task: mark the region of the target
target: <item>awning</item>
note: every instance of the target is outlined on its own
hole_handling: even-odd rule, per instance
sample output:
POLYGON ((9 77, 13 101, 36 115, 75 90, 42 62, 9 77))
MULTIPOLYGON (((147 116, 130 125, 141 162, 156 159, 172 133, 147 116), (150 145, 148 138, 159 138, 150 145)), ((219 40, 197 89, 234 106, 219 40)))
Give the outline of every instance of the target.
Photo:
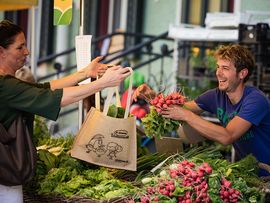
POLYGON ((0 0, 0 10, 14 10, 27 9, 33 7, 31 6, 36 6, 38 2, 38 0, 22 0, 24 1, 20 0, 0 0))

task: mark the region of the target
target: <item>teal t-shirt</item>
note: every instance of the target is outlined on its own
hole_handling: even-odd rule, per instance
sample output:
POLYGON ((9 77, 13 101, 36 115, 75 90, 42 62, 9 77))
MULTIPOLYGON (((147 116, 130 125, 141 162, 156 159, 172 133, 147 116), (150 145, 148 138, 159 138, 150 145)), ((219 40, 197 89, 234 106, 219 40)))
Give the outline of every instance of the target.
MULTIPOLYGON (((269 99, 265 96, 263 92, 256 88, 251 86, 246 86, 244 90, 243 95, 240 101, 236 104, 232 104, 229 99, 227 95, 224 91, 220 91, 218 88, 208 91, 202 95, 198 97, 195 101, 199 106, 203 110, 216 114, 222 125, 222 126, 226 127, 227 125, 236 115, 249 122, 252 124, 252 127, 243 135, 236 141, 233 144, 239 158, 243 158, 249 154, 253 154, 257 159, 259 161, 270 165, 270 103, 269 99)), ((259 175, 264 176, 270 176, 269 172, 263 170, 259 170, 259 175)))
POLYGON ((63 89, 59 89, 52 91, 49 83, 39 84, 33 84, 22 81, 12 76, 0 76, 0 121, 7 129, 16 117, 19 113, 24 112, 29 113, 35 115, 35 114, 52 120, 56 120, 59 114, 62 95, 63 95, 63 89))

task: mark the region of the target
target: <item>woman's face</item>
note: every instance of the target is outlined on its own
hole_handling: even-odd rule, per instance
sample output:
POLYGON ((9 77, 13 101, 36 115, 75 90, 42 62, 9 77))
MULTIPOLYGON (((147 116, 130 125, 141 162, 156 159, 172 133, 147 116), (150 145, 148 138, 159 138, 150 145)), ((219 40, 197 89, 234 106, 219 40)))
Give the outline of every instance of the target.
POLYGON ((23 33, 19 33, 14 39, 14 43, 9 45, 9 47, 5 49, 4 50, 4 58, 1 58, 5 61, 3 61, 8 68, 13 70, 14 72, 14 73, 19 69, 25 65, 27 58, 28 54, 29 56, 29 51, 27 47, 26 46, 26 42, 25 37, 23 33))

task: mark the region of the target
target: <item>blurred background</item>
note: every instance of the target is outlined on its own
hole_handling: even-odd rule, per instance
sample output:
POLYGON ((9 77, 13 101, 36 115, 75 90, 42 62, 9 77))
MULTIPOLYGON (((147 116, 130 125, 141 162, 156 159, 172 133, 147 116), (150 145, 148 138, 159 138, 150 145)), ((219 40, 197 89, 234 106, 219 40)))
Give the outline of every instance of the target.
MULTIPOLYGON (((148 83, 155 91, 174 90, 180 90, 191 100, 203 91, 216 86, 215 73, 215 61, 212 55, 217 46, 221 44, 236 43, 246 46, 253 52, 256 62, 256 69, 249 83, 258 87, 269 96, 270 90, 270 73, 269 48, 270 36, 269 32, 270 14, 270 0, 264 0, 83 0, 72 0, 71 20, 69 25, 54 25, 54 0, 30 0, 26 1, 0 0, 0 20, 9 19, 21 26, 25 31, 29 48, 31 52, 29 59, 29 66, 37 82, 43 82, 69 74, 76 70, 75 35, 92 35, 91 52, 91 58, 101 55, 105 56, 103 63, 119 64, 132 67, 135 71, 133 84, 134 88, 143 83, 148 83)), ((49 129, 52 134, 65 134, 69 132, 78 132, 78 104, 62 108, 58 122, 47 121, 49 129)), ((128 84, 126 80, 120 89, 121 95, 125 93, 128 84)), ((90 98, 86 102, 88 108, 94 105, 94 100, 90 98)), ((106 98, 106 92, 100 96, 106 98)), ((144 101, 138 105, 145 106, 144 101)), ((211 114, 206 116, 211 118, 211 114)))

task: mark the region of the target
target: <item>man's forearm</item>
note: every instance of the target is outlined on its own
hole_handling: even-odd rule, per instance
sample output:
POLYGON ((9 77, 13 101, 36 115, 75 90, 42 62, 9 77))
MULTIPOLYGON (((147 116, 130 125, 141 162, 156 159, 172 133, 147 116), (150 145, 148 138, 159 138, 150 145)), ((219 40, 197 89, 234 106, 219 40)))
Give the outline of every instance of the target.
POLYGON ((230 144, 234 141, 232 135, 227 129, 223 127, 210 122, 205 120, 198 115, 192 112, 189 112, 188 118, 186 121, 189 125, 195 129, 200 133, 206 138, 211 140, 216 141, 220 143, 225 145, 230 144))

